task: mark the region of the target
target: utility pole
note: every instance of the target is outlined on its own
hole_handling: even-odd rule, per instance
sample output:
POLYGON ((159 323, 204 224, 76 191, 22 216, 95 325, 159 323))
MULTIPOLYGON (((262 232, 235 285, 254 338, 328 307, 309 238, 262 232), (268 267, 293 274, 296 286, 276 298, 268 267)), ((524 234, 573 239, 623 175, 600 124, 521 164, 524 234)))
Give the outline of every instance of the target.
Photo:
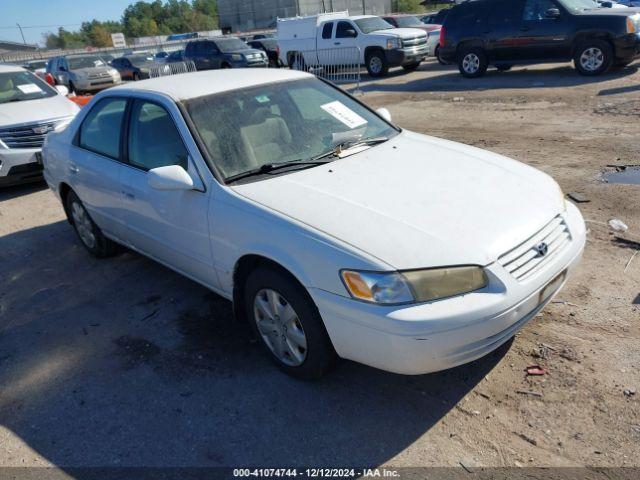
POLYGON ((17 26, 21 34, 23 42, 26 46, 26 41, 24 36, 22 28, 19 23, 16 23, 17 26))
POLYGON ((362 0, 362 5, 363 15, 367 14, 366 13, 366 8, 365 1, 367 0, 362 0))

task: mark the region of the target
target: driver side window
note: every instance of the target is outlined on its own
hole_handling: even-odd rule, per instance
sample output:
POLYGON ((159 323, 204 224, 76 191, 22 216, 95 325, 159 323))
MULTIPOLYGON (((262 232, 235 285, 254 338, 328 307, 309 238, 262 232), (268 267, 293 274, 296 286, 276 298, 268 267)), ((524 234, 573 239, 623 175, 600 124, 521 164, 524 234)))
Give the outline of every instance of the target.
POLYGON ((523 21, 535 21, 548 20, 545 13, 550 9, 554 9, 558 7, 550 0, 527 0, 525 6, 523 13, 523 21))
POLYGON ((357 33, 354 26, 349 22, 345 21, 341 21, 337 23, 336 34, 336 38, 352 38, 357 37, 357 33))

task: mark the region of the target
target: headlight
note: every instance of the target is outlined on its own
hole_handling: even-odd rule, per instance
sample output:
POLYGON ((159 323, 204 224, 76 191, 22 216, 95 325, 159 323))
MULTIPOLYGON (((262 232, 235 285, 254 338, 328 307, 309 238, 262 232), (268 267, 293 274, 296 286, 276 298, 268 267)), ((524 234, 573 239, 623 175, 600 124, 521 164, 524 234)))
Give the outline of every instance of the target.
POLYGON ((397 38, 387 39, 387 49, 390 49, 401 48, 402 44, 402 41, 399 39, 397 38))
POLYGON ((240 54, 232 54, 231 56, 232 60, 240 61, 244 59, 244 56, 240 54))
POLYGON ((483 288, 487 285, 487 278, 483 269, 478 266, 462 266, 398 272, 369 272, 345 270, 341 272, 342 279, 347 289, 353 298, 373 303, 384 304, 397 304, 423 302, 459 295, 483 288))
POLYGON ((85 80, 88 78, 88 74, 85 72, 79 71, 81 72, 74 72, 76 79, 81 80, 85 80))
POLYGON ((635 33, 638 31, 637 24, 640 24, 640 15, 634 15, 626 18, 626 23, 627 33, 635 33))
POLYGON ((112 68, 113 69, 109 69, 108 72, 111 76, 114 76, 119 73, 117 70, 112 68))
POLYGON ((73 119, 75 117, 68 117, 70 118, 63 119, 55 123, 54 127, 54 131, 58 132, 66 128, 70 123, 73 119))

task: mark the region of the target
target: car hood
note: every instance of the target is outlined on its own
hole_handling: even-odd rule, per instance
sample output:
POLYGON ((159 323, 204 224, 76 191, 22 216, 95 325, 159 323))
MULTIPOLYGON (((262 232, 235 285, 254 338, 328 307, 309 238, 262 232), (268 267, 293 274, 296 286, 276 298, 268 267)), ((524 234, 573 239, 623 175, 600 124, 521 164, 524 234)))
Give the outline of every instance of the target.
POLYGON ((578 15, 585 16, 623 16, 625 17, 634 15, 640 12, 639 8, 626 8, 597 8, 590 10, 583 11, 578 13, 578 15))
POLYGON ((57 95, 47 98, 0 104, 0 127, 25 124, 36 123, 75 115, 79 110, 78 106, 62 95, 57 95))
POLYGON ((260 181, 230 187, 238 194, 299 221, 372 255, 396 270, 460 264, 487 265, 534 234, 563 210, 564 202, 557 184, 546 174, 511 159, 472 147, 405 131, 388 142, 325 165, 260 181))
POLYGON ((403 39, 414 38, 418 36, 422 36, 426 35, 425 31, 421 29, 417 28, 394 28, 392 29, 388 29, 371 32, 373 33, 371 34, 382 35, 380 36, 399 37, 403 39))

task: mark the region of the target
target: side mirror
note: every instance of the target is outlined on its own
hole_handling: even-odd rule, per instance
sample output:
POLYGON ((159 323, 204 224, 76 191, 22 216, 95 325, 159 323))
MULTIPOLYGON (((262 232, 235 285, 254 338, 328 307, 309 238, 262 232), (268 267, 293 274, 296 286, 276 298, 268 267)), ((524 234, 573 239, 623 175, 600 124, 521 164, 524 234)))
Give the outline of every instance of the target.
POLYGON ((549 8, 545 13, 545 18, 552 19, 558 18, 560 17, 560 13, 559 9, 555 8, 549 8))
POLYGON ((63 85, 57 85, 55 87, 59 94, 66 96, 69 94, 69 91, 67 87, 63 85))
POLYGON ((157 190, 169 191, 192 190, 194 187, 194 181, 184 168, 178 165, 171 165, 152 169, 147 172, 147 180, 150 187, 157 190))
POLYGON ((357 32, 353 29, 347 29, 345 32, 347 36, 347 37, 356 38, 357 36, 357 32))
POLYGON ((380 108, 376 110, 376 113, 380 116, 385 120, 389 122, 391 122, 392 116, 391 118, 391 114, 387 108, 380 108))

